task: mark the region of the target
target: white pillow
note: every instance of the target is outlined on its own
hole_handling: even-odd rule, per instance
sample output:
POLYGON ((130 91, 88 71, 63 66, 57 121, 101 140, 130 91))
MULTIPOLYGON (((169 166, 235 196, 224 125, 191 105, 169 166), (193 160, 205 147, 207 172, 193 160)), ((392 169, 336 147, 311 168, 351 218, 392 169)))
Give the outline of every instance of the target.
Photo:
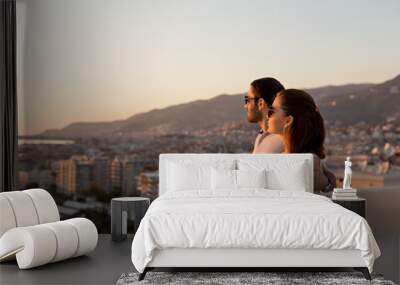
POLYGON ((307 167, 306 161, 300 161, 289 159, 281 160, 250 159, 238 159, 238 170, 256 170, 265 169, 267 174, 267 188, 274 190, 302 191, 306 191, 308 183, 307 167))
POLYGON ((168 189, 172 191, 181 191, 197 189, 210 189, 210 181, 209 177, 210 167, 192 166, 188 167, 180 164, 170 163, 168 171, 168 189))
POLYGON ((237 187, 240 188, 267 188, 267 173, 265 169, 263 170, 250 170, 252 171, 246 170, 236 170, 237 180, 237 187))
POLYGON ((211 173, 211 189, 214 190, 224 189, 229 190, 234 190, 237 188, 236 184, 236 170, 230 170, 218 169, 212 168, 211 173))
POLYGON ((237 190, 243 188, 266 188, 267 184, 266 170, 253 170, 249 171, 243 170, 231 170, 215 169, 213 168, 211 172, 212 182, 212 186, 211 186, 213 190, 237 190))
POLYGON ((193 160, 188 159, 184 160, 169 161, 166 166, 167 166, 167 177, 166 181, 167 191, 174 191, 197 190, 211 190, 211 168, 222 169, 234 169, 236 161, 230 160, 193 160))
POLYGON ((306 190, 307 180, 305 168, 306 166, 304 162, 300 163, 294 164, 290 171, 282 171, 282 169, 276 168, 268 170, 267 172, 268 188, 274 190, 302 191, 305 192, 306 190))

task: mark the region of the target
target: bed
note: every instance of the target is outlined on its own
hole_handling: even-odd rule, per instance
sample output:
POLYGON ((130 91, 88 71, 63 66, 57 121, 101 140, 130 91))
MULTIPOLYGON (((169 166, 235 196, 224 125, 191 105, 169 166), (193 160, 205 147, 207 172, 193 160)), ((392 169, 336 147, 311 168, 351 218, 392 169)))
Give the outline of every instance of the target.
POLYGON ((369 226, 364 218, 332 202, 329 198, 319 195, 313 194, 313 158, 310 154, 161 154, 159 161, 159 197, 154 200, 139 226, 132 243, 132 262, 140 274, 139 279, 143 279, 147 271, 155 268, 188 267, 225 267, 236 268, 242 271, 246 268, 295 267, 351 267, 362 271, 365 277, 369 280, 375 259, 379 257, 380 251, 369 226))

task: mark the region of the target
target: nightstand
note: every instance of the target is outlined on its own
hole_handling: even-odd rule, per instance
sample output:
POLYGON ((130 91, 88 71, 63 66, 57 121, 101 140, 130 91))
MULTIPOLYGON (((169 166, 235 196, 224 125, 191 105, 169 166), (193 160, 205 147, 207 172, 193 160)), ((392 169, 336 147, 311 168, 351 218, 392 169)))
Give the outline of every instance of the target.
POLYGON ((121 197, 119 198, 113 198, 111 201, 111 235, 113 241, 123 241, 127 238, 128 230, 128 220, 133 222, 134 233, 135 233, 150 204, 150 199, 143 197, 121 197))
POLYGON ((347 209, 352 211, 356 213, 364 218, 366 218, 366 199, 362 198, 356 198, 358 199, 350 200, 340 200, 332 199, 333 202, 338 204, 347 209))

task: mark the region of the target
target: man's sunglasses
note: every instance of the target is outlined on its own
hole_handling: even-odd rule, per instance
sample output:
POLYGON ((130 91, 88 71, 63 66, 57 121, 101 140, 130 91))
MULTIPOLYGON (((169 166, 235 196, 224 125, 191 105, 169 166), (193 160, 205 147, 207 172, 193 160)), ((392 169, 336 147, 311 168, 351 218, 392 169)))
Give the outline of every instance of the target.
POLYGON ((259 98, 260 100, 260 97, 250 97, 246 95, 245 97, 244 95, 244 100, 245 104, 248 104, 250 100, 255 100, 256 102, 259 98))

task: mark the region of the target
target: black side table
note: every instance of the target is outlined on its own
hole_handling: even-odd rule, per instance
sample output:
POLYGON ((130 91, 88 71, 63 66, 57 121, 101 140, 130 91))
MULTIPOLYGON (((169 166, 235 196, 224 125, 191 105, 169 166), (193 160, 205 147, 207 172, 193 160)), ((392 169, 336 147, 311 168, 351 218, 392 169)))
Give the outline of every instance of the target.
POLYGON ((356 213, 364 218, 366 218, 366 199, 362 198, 355 198, 357 199, 349 200, 340 200, 332 199, 333 202, 338 204, 347 209, 352 211, 356 213))
POLYGON ((150 204, 150 199, 142 197, 121 197, 119 198, 113 198, 111 201, 111 233, 113 241, 122 241, 127 238, 128 224, 128 220, 133 221, 134 234, 135 233, 150 204))

